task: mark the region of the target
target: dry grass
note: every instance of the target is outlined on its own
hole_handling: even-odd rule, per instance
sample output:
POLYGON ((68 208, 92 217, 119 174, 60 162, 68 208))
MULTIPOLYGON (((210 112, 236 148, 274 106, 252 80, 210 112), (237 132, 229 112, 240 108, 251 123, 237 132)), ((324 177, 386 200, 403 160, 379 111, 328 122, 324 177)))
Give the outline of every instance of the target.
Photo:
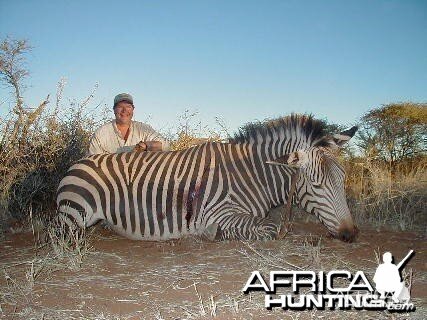
POLYGON ((427 157, 418 158, 414 163, 402 164, 400 167, 390 168, 385 163, 377 163, 367 160, 361 161, 347 162, 346 169, 348 178, 347 185, 347 192, 352 212, 358 221, 364 223, 368 222, 378 226, 384 226, 401 230, 414 230, 424 233, 427 231, 427 220, 425 214, 425 204, 427 201, 427 157))
POLYGON ((43 107, 31 112, 27 110, 18 116, 12 110, 5 119, 0 119, 0 131, 2 135, 0 145, 0 210, 1 218, 12 217, 19 221, 27 221, 31 212, 35 216, 41 213, 54 212, 55 208, 55 197, 57 185, 68 169, 73 163, 85 155, 92 132, 99 124, 105 121, 105 114, 93 111, 99 107, 91 105, 94 92, 81 101, 71 101, 66 104, 61 100, 65 82, 59 82, 55 103, 52 107, 47 99, 42 103, 43 107))
POLYGON ((20 305, 24 304, 29 307, 24 309, 24 313, 31 309, 35 293, 34 290, 36 283, 49 279, 56 272, 65 270, 76 271, 81 267, 84 258, 91 252, 92 248, 85 230, 77 229, 73 230, 59 219, 55 219, 49 222, 31 221, 34 243, 32 247, 28 247, 20 251, 16 251, 13 258, 0 264, 4 284, 0 291, 0 315, 1 313, 1 304, 20 305), (35 227, 45 225, 42 229, 35 227))
MULTIPOLYGON (((54 219, 48 224, 46 232, 47 238, 43 246, 48 246, 48 251, 53 253, 53 259, 61 262, 71 270, 76 270, 80 268, 83 262, 84 257, 92 250, 89 239, 91 238, 86 235, 87 230, 76 227, 69 227, 60 217, 54 219)), ((89 232, 93 232, 96 229, 92 228, 89 232)))
POLYGON ((201 120, 198 119, 198 112, 195 111, 185 110, 182 114, 177 117, 177 122, 163 134, 171 141, 171 150, 183 150, 206 142, 219 141, 223 141, 228 134, 228 130, 222 120, 217 118, 216 120, 218 128, 214 129, 202 124, 201 120))

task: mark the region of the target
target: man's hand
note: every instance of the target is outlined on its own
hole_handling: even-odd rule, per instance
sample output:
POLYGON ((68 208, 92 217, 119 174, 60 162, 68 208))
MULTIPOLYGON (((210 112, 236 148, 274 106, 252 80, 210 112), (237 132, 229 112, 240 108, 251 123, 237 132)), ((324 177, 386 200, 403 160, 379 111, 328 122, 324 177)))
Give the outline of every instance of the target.
POLYGON ((158 141, 141 141, 135 146, 134 151, 140 152, 143 151, 162 151, 162 142, 158 141))
POLYGON ((134 152, 135 151, 139 152, 146 151, 148 150, 148 146, 147 145, 144 141, 140 141, 134 148, 134 152))

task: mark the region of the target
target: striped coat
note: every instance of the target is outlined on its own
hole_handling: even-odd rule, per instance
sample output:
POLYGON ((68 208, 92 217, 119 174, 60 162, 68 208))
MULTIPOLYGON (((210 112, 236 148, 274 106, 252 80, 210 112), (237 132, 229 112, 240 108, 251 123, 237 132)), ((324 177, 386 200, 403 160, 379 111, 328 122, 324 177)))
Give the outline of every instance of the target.
MULTIPOLYGON (((186 234, 204 234, 219 239, 267 239, 276 237, 281 217, 268 215, 270 210, 285 203, 290 189, 290 176, 296 169, 289 163, 279 163, 285 158, 302 150, 308 150, 325 138, 324 132, 317 128, 321 123, 307 116, 291 116, 273 124, 250 127, 229 143, 208 142, 186 150, 163 152, 134 152, 118 154, 98 154, 81 160, 71 167, 59 185, 57 200, 59 211, 71 217, 82 227, 90 226, 99 220, 107 220, 115 231, 131 239, 162 240, 181 237, 186 234)), ((312 203, 307 200, 305 175, 300 175, 297 202, 305 202, 307 207, 312 203)))

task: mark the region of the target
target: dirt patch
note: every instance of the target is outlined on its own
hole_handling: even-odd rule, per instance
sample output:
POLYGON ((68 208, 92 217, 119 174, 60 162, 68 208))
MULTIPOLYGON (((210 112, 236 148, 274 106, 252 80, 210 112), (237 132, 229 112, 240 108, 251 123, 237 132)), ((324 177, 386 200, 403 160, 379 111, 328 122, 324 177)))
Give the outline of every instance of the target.
POLYGON ((324 228, 314 222, 295 222, 293 231, 284 240, 261 242, 228 242, 210 243, 191 238, 161 243, 133 241, 119 237, 99 227, 92 235, 90 241, 93 248, 85 257, 82 266, 76 269, 52 262, 43 266, 43 260, 49 252, 35 255, 33 234, 8 235, 0 244, 0 317, 6 319, 60 319, 194 319, 204 318, 227 319, 308 319, 325 317, 332 319, 389 318, 391 313, 384 311, 285 311, 276 308, 269 312, 263 308, 263 295, 259 293, 245 295, 240 292, 252 270, 259 270, 266 273, 271 270, 290 269, 295 266, 314 271, 336 269, 363 270, 371 279, 378 264, 377 257, 390 250, 397 261, 401 260, 411 248, 417 252, 405 269, 407 276, 412 268, 413 280, 411 297, 417 308, 412 314, 392 314, 395 319, 405 318, 423 319, 427 317, 425 306, 427 301, 427 258, 425 246, 425 238, 409 232, 396 232, 363 228, 357 242, 348 244, 327 237, 324 228))

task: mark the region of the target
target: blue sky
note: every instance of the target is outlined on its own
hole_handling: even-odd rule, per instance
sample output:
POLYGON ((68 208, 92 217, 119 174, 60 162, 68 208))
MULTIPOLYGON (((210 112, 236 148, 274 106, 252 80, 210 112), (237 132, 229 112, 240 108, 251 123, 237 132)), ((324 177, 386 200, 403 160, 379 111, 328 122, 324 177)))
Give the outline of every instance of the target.
MULTIPOLYGON (((49 93, 55 94, 57 81, 62 77, 67 78, 66 97, 80 99, 89 94, 95 83, 100 83, 94 102, 111 104, 116 93, 129 92, 134 96, 137 120, 149 119, 154 128, 163 129, 177 122, 177 117, 186 109, 199 111, 199 120, 210 126, 214 126, 216 116, 222 117, 232 131, 248 121, 260 120, 296 112, 309 112, 336 123, 351 124, 370 108, 386 103, 400 101, 427 102, 427 1, 185 1, 12 1, 0 0, 0 37, 26 38, 34 48, 28 58, 28 66, 31 72, 24 98, 31 105, 35 105, 49 93)), ((4 87, 0 92, 0 113, 4 113, 10 99, 4 87)))

